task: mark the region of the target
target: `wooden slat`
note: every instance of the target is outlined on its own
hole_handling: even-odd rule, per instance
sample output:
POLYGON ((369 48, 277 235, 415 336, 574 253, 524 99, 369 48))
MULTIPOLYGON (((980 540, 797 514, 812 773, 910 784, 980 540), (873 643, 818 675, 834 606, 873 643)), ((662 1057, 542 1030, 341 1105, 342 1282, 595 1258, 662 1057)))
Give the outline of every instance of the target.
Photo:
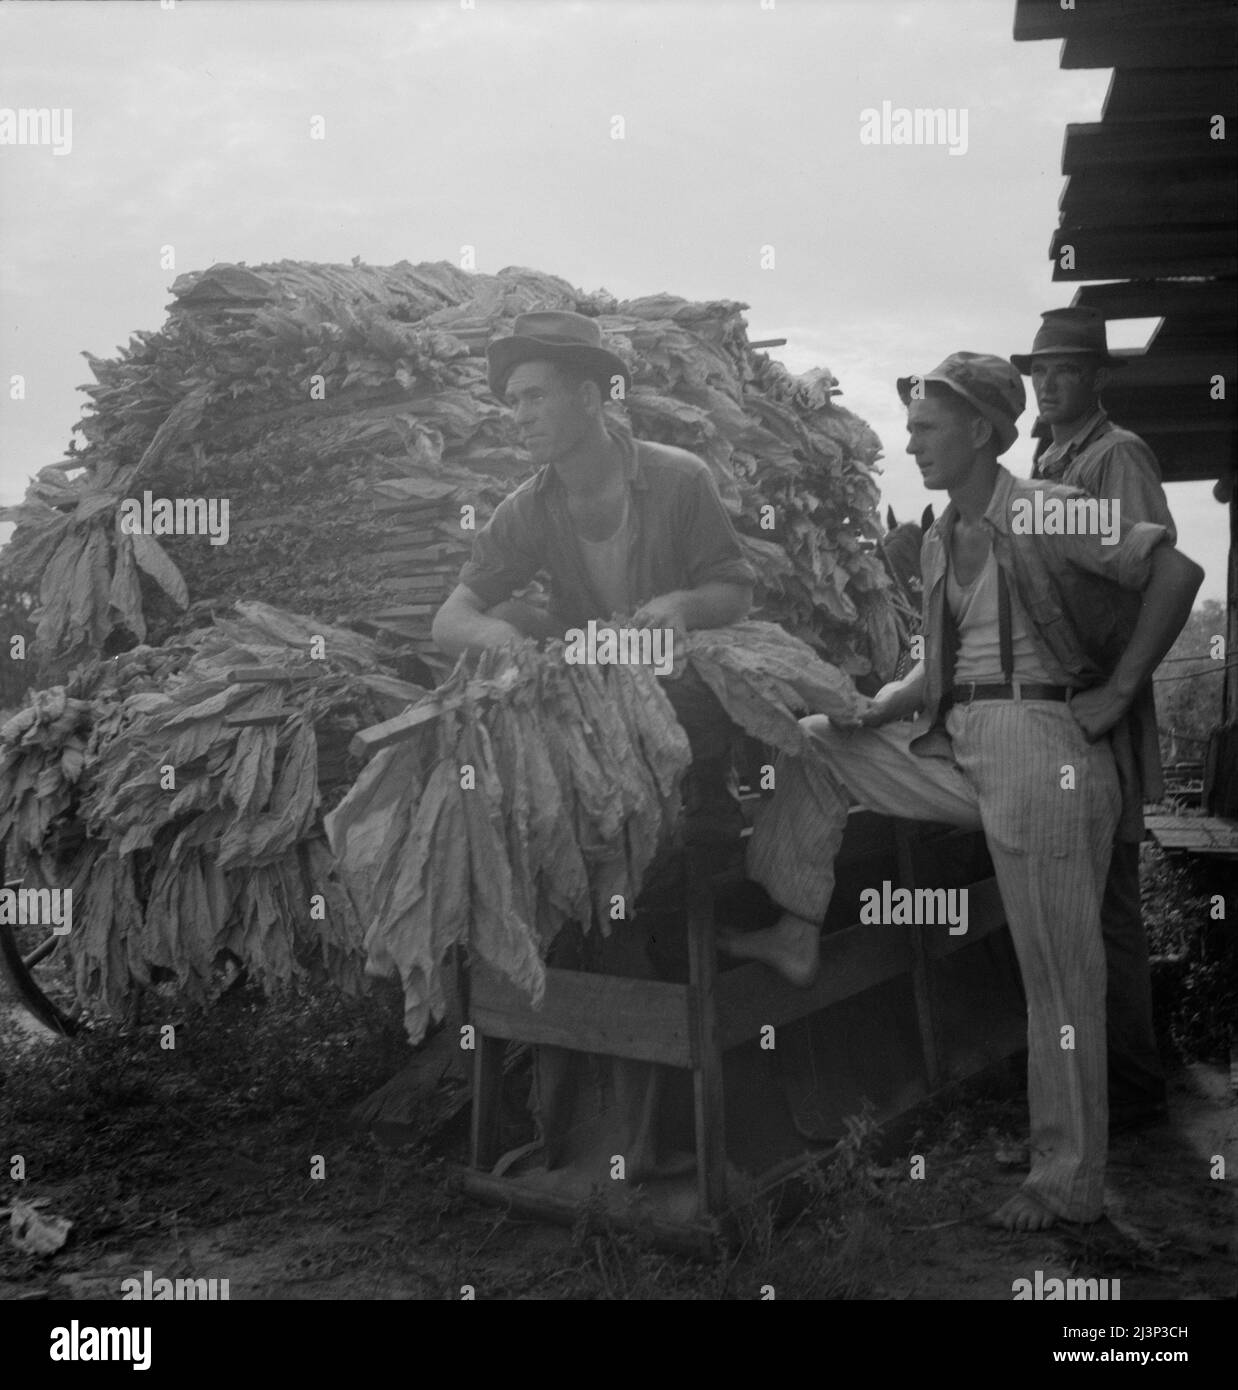
MULTIPOLYGON (((910 933, 912 956, 911 978, 927 1082, 930 1090, 936 1089, 941 1077, 940 1042, 935 1012, 934 986, 925 934, 913 929, 910 933)), ((894 828, 898 861, 898 887, 915 889, 916 877, 909 827, 906 821, 895 821, 894 828)))
POLYGON ((912 956, 906 928, 858 925, 824 936, 821 945, 821 969, 816 981, 804 990, 792 987, 763 965, 753 964, 720 973, 717 983, 717 1007, 721 1045, 725 1050, 759 1035, 763 1025, 781 1026, 862 992, 912 969, 912 956))
POLYGON ((1097 170, 1111 177, 1122 169, 1141 170, 1162 164, 1171 177, 1190 166, 1199 165, 1213 169, 1220 175, 1227 175, 1234 165, 1229 142, 1210 138, 1209 120, 1198 118, 1178 118, 1159 122, 1150 128, 1145 123, 1067 123, 1060 171, 1068 176, 1097 170))
POLYGON ((470 1159, 472 1166, 482 1170, 492 1168, 499 1158, 501 1109, 500 1104, 504 1042, 482 1034, 474 1039, 473 1093, 471 1114, 470 1159))
POLYGON ((1052 278, 1057 282, 1093 279, 1142 279, 1176 275, 1238 275, 1238 243, 1233 232, 1219 226, 1200 229, 1185 227, 1167 229, 1145 228, 1103 228, 1055 229, 1049 255, 1053 262, 1052 278), (1074 246, 1074 266, 1065 270, 1058 255, 1065 244, 1074 246))
MULTIPOLYGON (((1118 69, 1113 72, 1102 110, 1103 122, 1170 118, 1195 115, 1233 112, 1235 107, 1235 70, 1233 65, 1194 69, 1187 71, 1170 68, 1118 69)), ((1226 56, 1219 52, 1218 60, 1226 56)))
POLYGON ((951 935, 948 927, 920 928, 916 930, 927 933, 926 940, 930 956, 938 960, 979 942, 1006 926, 1006 916, 996 878, 990 877, 967 886, 967 933, 951 935))
POLYGON ((717 968, 714 923, 714 897, 707 871, 707 854, 690 848, 686 855, 687 932, 689 953, 689 975, 695 1004, 692 1042, 695 1065, 693 1084, 698 1193, 701 1215, 719 1213, 726 1201, 726 1154, 722 1059, 716 1007, 717 968))
POLYGON ((1075 293, 1071 304, 1100 308, 1108 319, 1159 317, 1176 314, 1219 313, 1238 320, 1238 285, 1216 281, 1194 283, 1166 280, 1142 280, 1081 286, 1075 293))
POLYGON ((1120 370, 1123 390, 1136 390, 1146 385, 1198 387, 1207 395, 1213 374, 1220 373, 1232 382, 1238 369, 1238 354, 1232 345, 1226 351, 1203 354, 1150 350, 1146 353, 1116 349, 1111 355, 1124 361, 1127 365, 1120 370))
POLYGON ((462 700, 458 697, 423 706, 417 709, 405 712, 391 719, 358 732, 351 740, 349 750, 355 757, 368 758, 381 749, 404 740, 425 724, 434 720, 445 710, 459 707, 462 700))
POLYGON ((376 513, 389 516, 398 513, 406 513, 420 517, 428 513, 438 516, 459 515, 457 506, 450 496, 432 499, 384 497, 380 495, 373 501, 373 509, 376 513))
POLYGON ((1199 817, 1145 816, 1146 831, 1166 850, 1208 855, 1238 856, 1238 821, 1224 817, 1199 817))
POLYGON ((1233 11, 1232 0, 1191 0, 1188 14, 1181 13, 1181 8, 1162 0, 1074 0, 1074 8, 1064 9, 1060 0, 1017 0, 1013 32, 1015 41, 1038 41, 1081 34, 1100 34, 1130 30, 1144 37, 1172 26, 1184 27, 1203 19, 1215 23, 1233 11))
POLYGON ((1229 224, 1234 218, 1233 182, 1225 173, 1196 166, 1194 172, 1173 170, 1160 164, 1134 175, 1130 169, 1109 175, 1092 168, 1067 178, 1059 199, 1059 225, 1084 227, 1229 224))
POLYGON ((623 978, 554 968, 546 970, 546 992, 542 1006, 534 1010, 526 994, 482 966, 473 966, 470 981, 470 1020, 482 1034, 648 1062, 655 1062, 686 1068, 696 1065, 695 1027, 690 1007, 693 992, 684 986, 655 981, 623 978))
POLYGON ((1098 68, 1159 68, 1208 69, 1216 65, 1217 55, 1234 51, 1235 35, 1232 24, 1183 22, 1173 7, 1162 4, 1161 8, 1167 27, 1116 25, 1111 32, 1068 35, 1063 43, 1060 65, 1063 70, 1098 68))

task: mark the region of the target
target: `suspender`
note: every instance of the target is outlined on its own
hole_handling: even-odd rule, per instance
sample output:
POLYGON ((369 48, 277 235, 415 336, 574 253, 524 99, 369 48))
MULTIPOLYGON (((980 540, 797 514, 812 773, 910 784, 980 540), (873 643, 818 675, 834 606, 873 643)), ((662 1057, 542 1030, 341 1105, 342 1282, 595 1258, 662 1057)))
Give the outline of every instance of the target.
POLYGON ((998 588, 998 605, 999 649, 1003 681, 1008 684, 1012 683, 1013 667, 1013 648, 1011 626, 1011 605, 1009 591, 1005 573, 1001 566, 993 559, 997 568, 998 588))

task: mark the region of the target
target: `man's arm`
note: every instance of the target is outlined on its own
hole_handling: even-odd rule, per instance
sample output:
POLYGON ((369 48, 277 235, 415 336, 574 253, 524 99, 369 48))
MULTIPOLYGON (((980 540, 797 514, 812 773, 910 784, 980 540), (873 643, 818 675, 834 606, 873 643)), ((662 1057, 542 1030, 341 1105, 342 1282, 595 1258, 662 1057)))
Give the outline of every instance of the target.
POLYGON ((433 621, 431 638, 448 657, 456 658, 464 651, 476 652, 523 638, 522 634, 511 624, 499 619, 486 616, 484 601, 465 584, 458 584, 439 609, 433 621))
POLYGON ((914 717, 924 705, 925 685, 925 662, 920 660, 901 680, 888 683, 880 689, 854 721, 831 717, 831 723, 841 728, 876 727, 892 722, 914 717))
POLYGON ((741 621, 751 608, 753 586, 722 581, 709 581, 694 588, 675 591, 649 600, 632 617, 636 626, 647 628, 670 628, 673 632, 674 650, 680 651, 688 631, 697 628, 722 627, 741 621))
POLYGON ((1204 572, 1199 566, 1164 541, 1152 551, 1150 579, 1143 592, 1142 607, 1132 636, 1107 682, 1073 697, 1069 707, 1089 740, 1094 742, 1115 726, 1132 703, 1138 690, 1150 677, 1189 618, 1204 572))

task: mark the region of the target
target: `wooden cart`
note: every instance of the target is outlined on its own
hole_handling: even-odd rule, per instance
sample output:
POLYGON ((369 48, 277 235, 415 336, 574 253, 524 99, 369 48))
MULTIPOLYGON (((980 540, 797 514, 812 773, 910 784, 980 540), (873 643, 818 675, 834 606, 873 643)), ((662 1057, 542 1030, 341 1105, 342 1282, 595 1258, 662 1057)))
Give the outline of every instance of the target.
POLYGON ((474 967, 469 976, 468 1016, 476 1031, 470 1165, 459 1175, 465 1192, 551 1221, 600 1223, 644 1232, 659 1244, 707 1255, 725 1243, 748 1205, 771 1200, 845 1130, 845 1118, 870 1101, 880 1122, 909 1112, 941 1088, 990 1066, 1026 1046, 1025 1004, 1001 903, 980 835, 854 812, 838 860, 838 885, 822 945, 822 967, 815 985, 797 989, 758 963, 719 968, 714 945, 716 905, 743 884, 742 852, 721 865, 700 851, 684 855, 688 971, 685 982, 649 981, 549 968, 544 1004, 535 1010, 524 995, 486 969, 474 967), (691 1141, 695 1154, 695 1175, 631 1185, 609 1177, 605 1127, 562 1168, 520 1168, 500 1151, 504 1051, 514 1041, 665 1065, 690 1087, 691 1141), (853 914, 856 885, 939 886, 964 877, 969 907, 967 933, 951 936, 945 927, 860 926, 853 914))

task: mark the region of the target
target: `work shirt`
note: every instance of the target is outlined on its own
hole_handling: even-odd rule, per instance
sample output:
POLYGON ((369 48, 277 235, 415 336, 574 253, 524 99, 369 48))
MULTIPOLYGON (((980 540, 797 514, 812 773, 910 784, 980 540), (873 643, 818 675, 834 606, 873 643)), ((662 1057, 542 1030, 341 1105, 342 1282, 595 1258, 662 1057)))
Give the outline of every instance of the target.
MULTIPOLYGON (((1026 507, 1038 491, 1063 500, 1083 495, 1079 489, 1017 478, 999 464, 996 486, 981 522, 990 533, 994 558, 1005 574, 1013 596, 1031 621, 1030 634, 1043 660, 1062 669, 1070 685, 1087 688, 1105 683, 1132 636, 1141 606, 1140 594, 1150 581, 1153 551, 1170 537, 1164 525, 1122 520, 1118 541, 1107 545, 1100 535, 1020 534, 1011 528, 1016 502, 1026 507)), ((957 650, 946 651, 944 612, 949 545, 958 510, 953 501, 926 535, 922 556, 925 652, 925 720, 930 727, 911 742, 911 750, 923 756, 953 757, 945 726, 946 698, 953 683, 957 650)), ((1146 726, 1134 709, 1111 733, 1123 799, 1118 839, 1142 839, 1142 804, 1145 787, 1159 783, 1159 755, 1155 723, 1146 726)))
MULTIPOLYGON (((633 611, 656 596, 713 582, 754 585, 755 576, 705 463, 691 452, 614 433, 610 437, 621 450, 628 491, 627 594, 633 611)), ((590 619, 606 619, 613 611, 591 578, 567 504, 567 492, 550 464, 504 499, 474 541, 472 555, 458 577, 488 608, 503 601, 543 570, 550 576, 550 615, 555 628, 584 627, 590 619)))
MULTIPOLYGON (((1151 522, 1164 526, 1170 539, 1176 542, 1176 529, 1167 503, 1160 468, 1153 451, 1138 435, 1115 425, 1100 406, 1068 440, 1047 446, 1035 459, 1032 476, 1081 488, 1100 499, 1119 500, 1121 519, 1132 522, 1151 522)), ((1141 729, 1158 729, 1153 684, 1150 679, 1139 691, 1124 721, 1133 721, 1141 729)), ((1143 801, 1158 801, 1164 793, 1158 738, 1147 754, 1143 801)))
POLYGON ((1165 527, 1171 541, 1176 541, 1176 531, 1166 500, 1160 469, 1153 451, 1139 436, 1114 424, 1101 407, 1068 440, 1047 446, 1037 457, 1033 467, 1033 477, 1077 487, 1100 499, 1119 499, 1121 519, 1136 522, 1152 522, 1165 527))

